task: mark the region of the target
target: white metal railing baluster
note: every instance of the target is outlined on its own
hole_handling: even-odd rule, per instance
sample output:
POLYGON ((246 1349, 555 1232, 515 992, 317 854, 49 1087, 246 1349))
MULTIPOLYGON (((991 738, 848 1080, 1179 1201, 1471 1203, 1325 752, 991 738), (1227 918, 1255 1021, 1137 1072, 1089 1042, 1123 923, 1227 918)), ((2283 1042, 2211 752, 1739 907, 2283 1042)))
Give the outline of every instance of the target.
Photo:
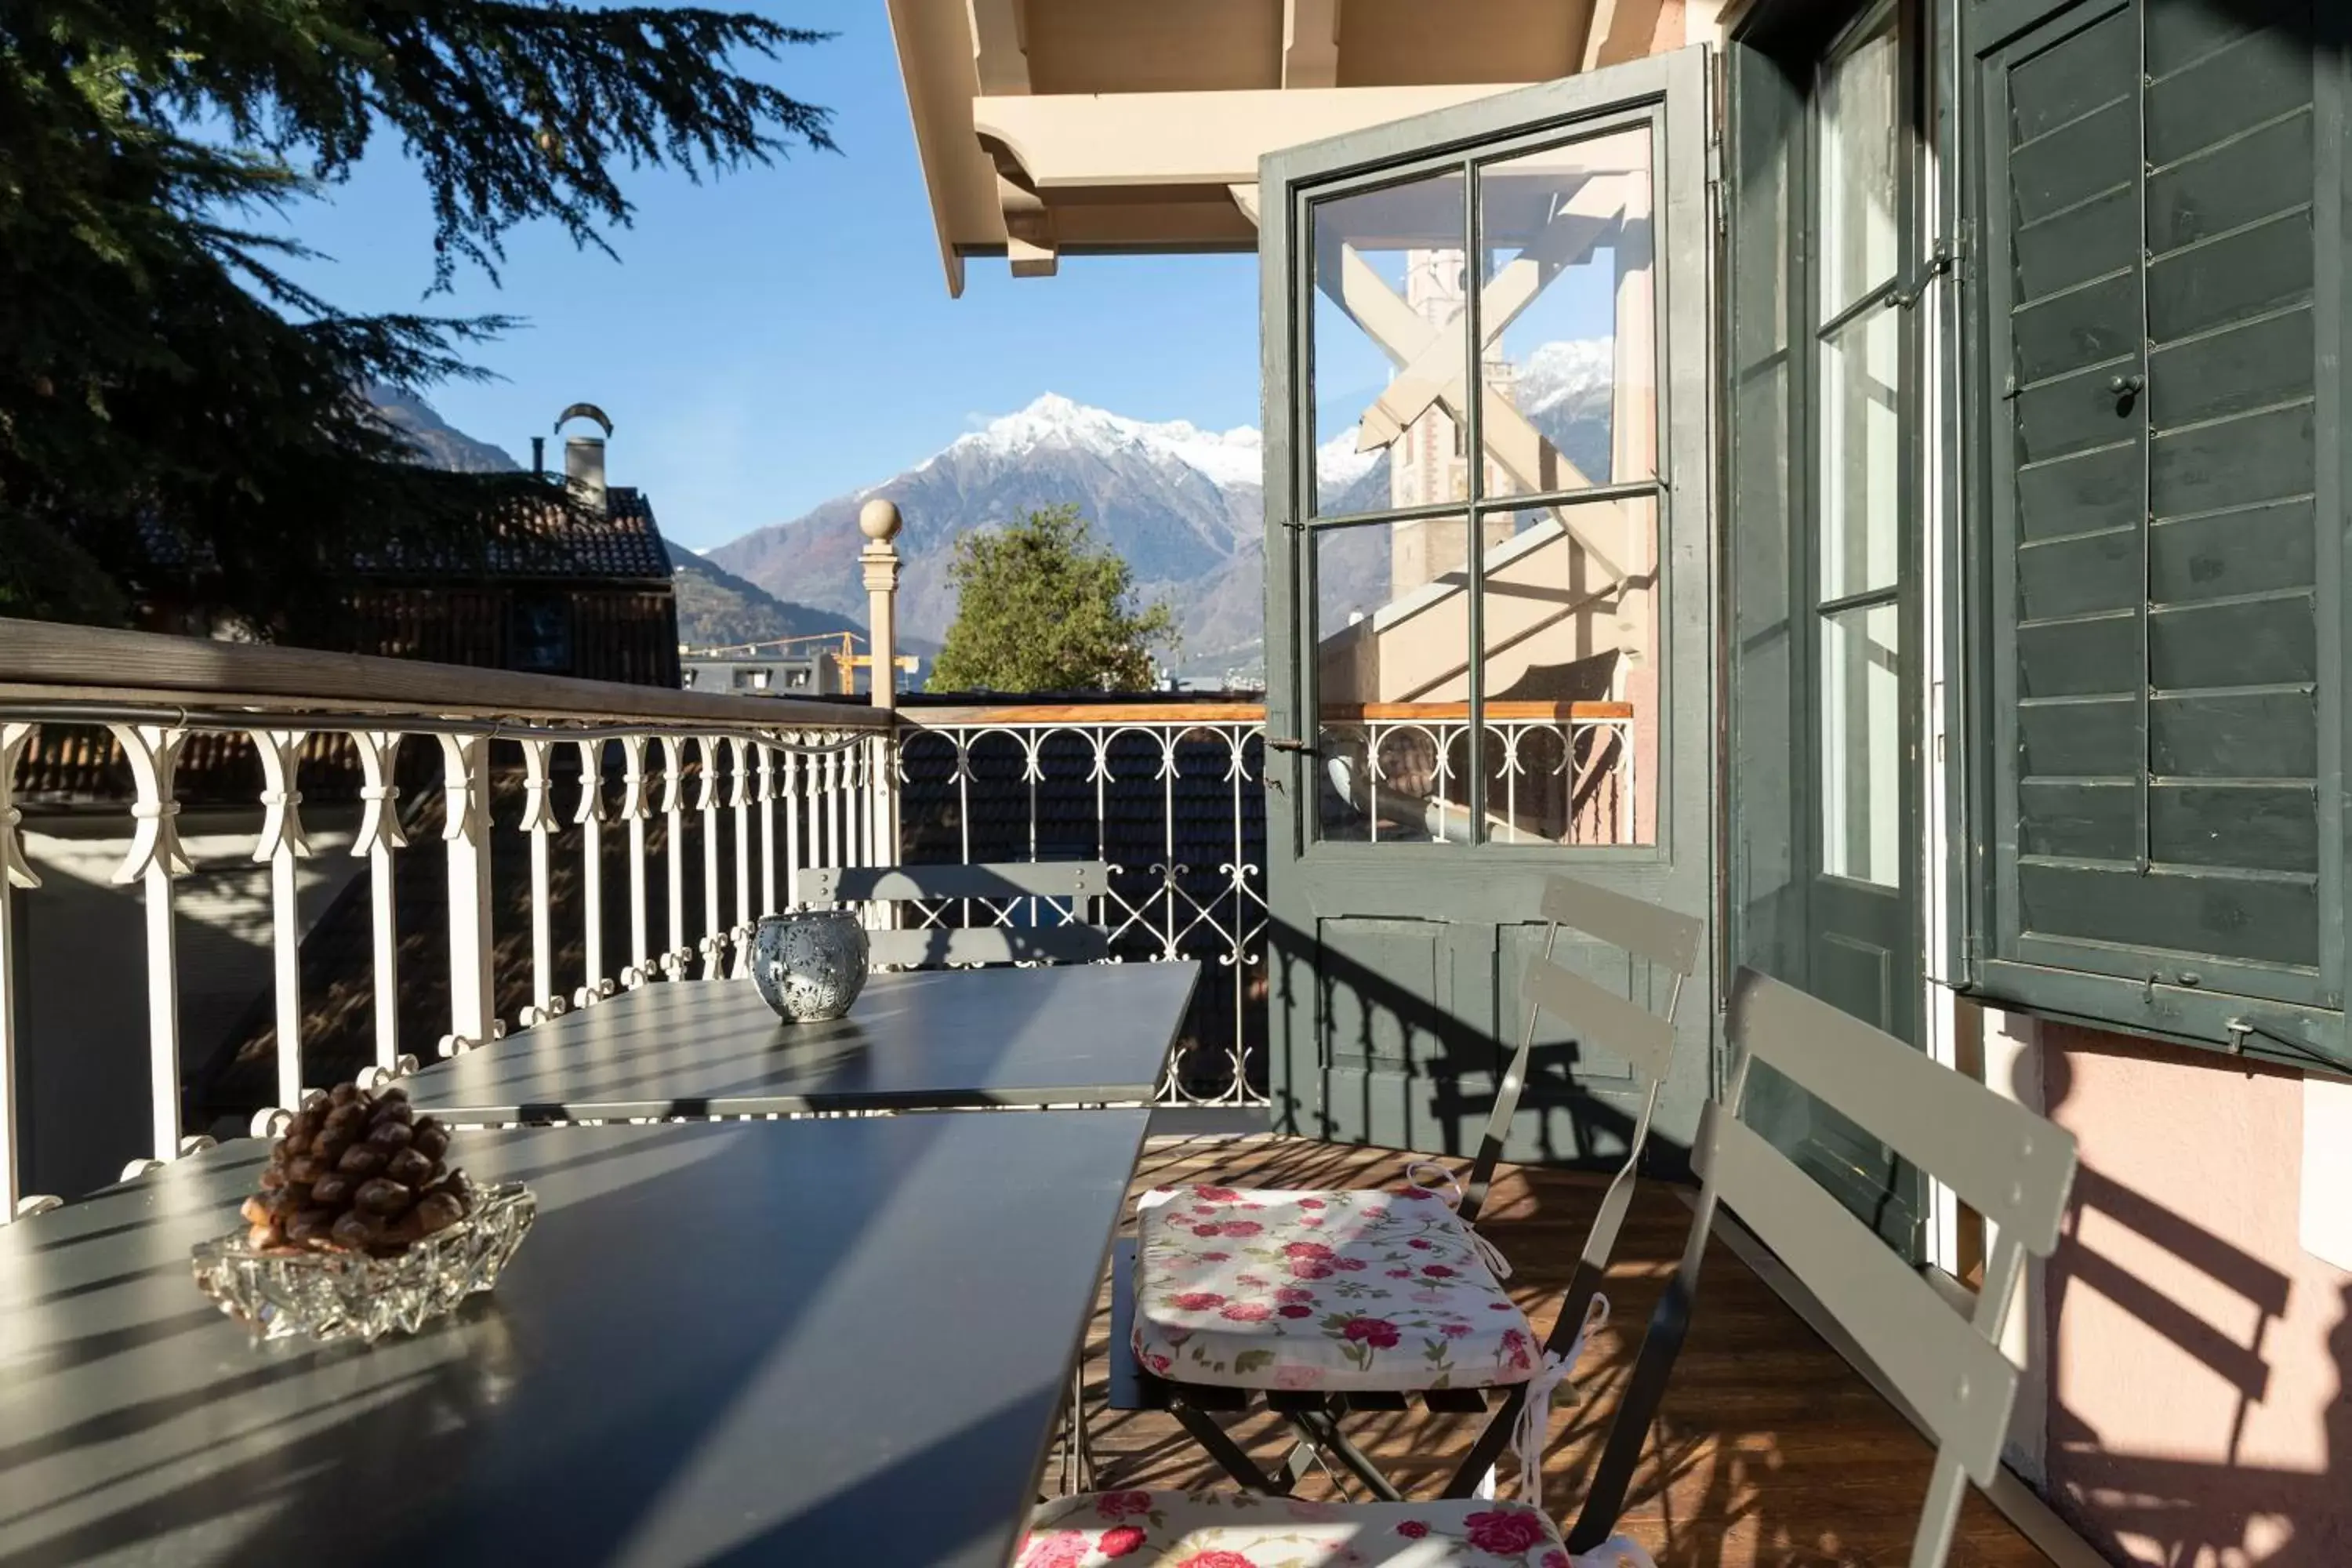
POLYGON ((581 1005, 591 1005, 611 992, 604 970, 601 827, 607 808, 603 791, 604 740, 577 742, 581 778, 581 797, 572 820, 582 831, 583 984, 574 1000, 581 1005))
POLYGON ((647 782, 645 768, 646 737, 631 732, 621 737, 624 760, 624 793, 622 814, 627 824, 630 891, 631 963, 624 980, 633 987, 650 981, 652 963, 648 932, 646 870, 647 782))
POLYGON ((0 1226, 13 1222, 26 1200, 16 1133, 17 1109, 16 1089, 16 973, 13 926, 14 890, 42 885, 23 852, 18 828, 22 815, 14 804, 14 782, 18 761, 37 730, 28 722, 0 722, 0 1226))
POLYGON ((394 731, 351 731, 362 767, 362 820, 351 853, 369 863, 372 939, 371 978, 377 1068, 393 1071, 398 1063, 398 959, 394 850, 407 844, 397 806, 399 790, 394 781, 394 764, 402 736, 394 731))
POLYGON ((277 1105, 289 1110, 299 1106, 303 1090, 300 1044, 300 930, 295 861, 313 856, 299 814, 299 756, 306 737, 299 731, 278 730, 250 732, 264 770, 264 818, 253 859, 269 867, 277 1041, 277 1105))
POLYGON ((1176 922, 1179 879, 1185 868, 1178 861, 1175 832, 1174 790, 1179 763, 1178 752, 1181 731, 1164 728, 1159 738, 1161 751, 1160 771, 1163 844, 1160 874, 1162 880, 1160 899, 1165 910, 1163 955, 1171 961, 1178 956, 1176 922))
POLYGON ((762 741, 757 743, 756 798, 760 805, 761 871, 760 911, 762 916, 777 912, 776 873, 776 805, 775 752, 762 741))
POLYGON ((722 928, 718 816, 720 742, 715 736, 697 736, 701 763, 696 806, 700 819, 702 839, 704 934, 698 945, 703 958, 703 978, 719 977, 727 945, 722 928))
POLYGON ((803 851, 803 836, 805 807, 805 776, 804 759, 793 752, 787 752, 782 756, 786 831, 785 876, 786 887, 793 902, 797 907, 796 878, 798 870, 805 868, 803 851))
POLYGON ((736 736, 730 743, 732 758, 730 803, 733 816, 734 860, 737 919, 730 932, 735 958, 732 973, 737 978, 750 977, 750 937, 753 922, 750 866, 751 829, 749 738, 736 736))
MULTIPOLYGON (((859 865, 877 864, 871 803, 873 771, 870 746, 862 741, 845 752, 852 766, 851 792, 845 800, 845 808, 852 818, 852 863, 859 865)), ((870 920, 877 907, 870 903, 867 912, 870 920)))
POLYGON ((863 747, 866 757, 868 864, 878 865, 894 863, 887 848, 887 836, 885 830, 885 808, 887 798, 887 763, 886 737, 877 735, 866 738, 863 747))
POLYGON ((1639 791, 1632 725, 1615 725, 1618 740, 1618 752, 1622 760, 1622 812, 1625 826, 1619 841, 1627 844, 1640 844, 1642 830, 1638 817, 1639 791))
POLYGON ((527 1025, 538 1023, 563 1010, 554 990, 551 919, 551 839, 555 825, 549 763, 552 742, 528 737, 520 742, 525 763, 525 805, 519 829, 529 836, 530 849, 530 910, 532 967, 532 1000, 520 1020, 527 1025))
POLYGON ((660 738, 665 762, 664 788, 661 805, 666 819, 668 922, 668 946, 662 958, 662 969, 670 979, 681 978, 690 952, 685 928, 683 812, 684 736, 664 733, 660 738))
POLYGON ((192 869, 179 842, 174 781, 177 756, 188 731, 150 724, 110 724, 126 755, 135 782, 134 834, 128 856, 112 879, 119 885, 142 883, 148 972, 152 1145, 157 1161, 176 1158, 180 1143, 180 1084, 173 879, 192 869))
POLYGON ((823 784, 824 865, 836 868, 844 864, 841 853, 839 798, 840 760, 838 752, 827 752, 824 757, 824 775, 823 784))
POLYGON ((451 1034, 455 1038, 480 1043, 495 1037, 495 997, 488 737, 442 732, 436 736, 443 753, 446 820, 444 833, 447 854, 451 1034))
POLYGON ((903 861, 899 817, 902 749, 896 731, 877 736, 876 742, 882 766, 877 804, 883 832, 880 855, 884 864, 898 865, 903 861))

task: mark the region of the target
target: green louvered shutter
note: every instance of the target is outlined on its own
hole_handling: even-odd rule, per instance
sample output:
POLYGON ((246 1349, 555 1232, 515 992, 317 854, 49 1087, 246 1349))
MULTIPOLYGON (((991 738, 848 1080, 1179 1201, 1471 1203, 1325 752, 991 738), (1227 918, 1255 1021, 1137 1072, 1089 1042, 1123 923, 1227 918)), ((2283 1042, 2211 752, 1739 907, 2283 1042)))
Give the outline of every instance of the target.
POLYGON ((1986 453, 1984 616, 1990 862, 1979 973, 1988 992, 2123 1025, 2288 1056, 2342 1048, 2341 622, 2342 458, 2319 418, 2341 419, 2339 199, 2320 189, 2314 102, 2335 95, 2333 57, 2313 47, 2314 0, 2265 6, 2200 0, 2087 0, 1990 47, 1979 69, 1986 453))

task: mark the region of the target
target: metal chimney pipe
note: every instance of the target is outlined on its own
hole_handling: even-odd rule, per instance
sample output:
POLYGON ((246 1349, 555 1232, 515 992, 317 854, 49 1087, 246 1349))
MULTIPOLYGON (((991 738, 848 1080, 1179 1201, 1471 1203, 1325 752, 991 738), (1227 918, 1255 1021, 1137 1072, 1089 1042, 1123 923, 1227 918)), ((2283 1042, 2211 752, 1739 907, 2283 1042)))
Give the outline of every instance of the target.
POLYGON ((565 443, 565 468, 567 483, 585 504, 600 511, 604 510, 607 502, 604 461, 604 440, 602 437, 575 436, 567 437, 565 443))
POLYGON ((593 404, 580 403, 568 406, 553 426, 558 433, 575 416, 593 420, 601 434, 566 437, 565 448, 565 477, 568 487, 582 502, 601 513, 608 509, 604 463, 604 441, 614 427, 608 416, 593 404))
POLYGON ((544 455, 545 437, 534 436, 531 439, 531 470, 535 478, 543 478, 545 474, 544 455))

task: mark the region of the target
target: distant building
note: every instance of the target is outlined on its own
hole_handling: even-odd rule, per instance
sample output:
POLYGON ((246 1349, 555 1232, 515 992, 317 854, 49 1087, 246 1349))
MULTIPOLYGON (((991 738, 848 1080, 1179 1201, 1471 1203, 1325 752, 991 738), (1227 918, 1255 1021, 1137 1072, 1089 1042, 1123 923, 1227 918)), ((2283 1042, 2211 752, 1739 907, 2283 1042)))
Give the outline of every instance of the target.
POLYGON ((803 653, 735 654, 688 650, 680 655, 681 684, 688 689, 737 694, 803 697, 840 694, 845 690, 839 661, 830 650, 821 649, 803 653))
MULTIPOLYGON (((423 558, 357 563, 329 634, 307 636, 307 644, 321 649, 668 688, 679 686, 677 608, 669 559, 648 498, 636 489, 605 484, 604 450, 612 424, 600 409, 584 402, 567 408, 555 426, 589 418, 603 434, 566 438, 564 482, 583 507, 553 506, 511 523, 482 559, 459 562, 423 558)), ((203 636, 213 629, 201 614, 165 595, 150 605, 145 629, 203 636)), ((173 548, 158 536, 158 557, 173 548)), ((534 439, 534 468, 542 442, 534 439)))
POLYGON ((680 685, 676 603, 669 559, 648 498, 635 488, 606 485, 604 454, 612 422, 592 404, 575 404, 557 422, 557 430, 577 416, 593 421, 604 434, 566 438, 564 481, 590 515, 551 507, 528 527, 529 545, 509 550, 494 546, 487 569, 473 572, 371 570, 351 596, 350 635, 342 651, 672 688, 680 685))

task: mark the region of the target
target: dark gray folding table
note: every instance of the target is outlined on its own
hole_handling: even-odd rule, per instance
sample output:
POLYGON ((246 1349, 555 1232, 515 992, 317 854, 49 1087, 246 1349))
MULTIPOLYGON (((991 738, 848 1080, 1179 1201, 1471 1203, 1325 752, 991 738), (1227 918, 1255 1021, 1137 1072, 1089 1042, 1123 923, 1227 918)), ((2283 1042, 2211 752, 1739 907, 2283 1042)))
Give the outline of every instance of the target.
POLYGON ((0 1232, 0 1563, 669 1564, 716 1563, 950 1564, 1002 1568, 1020 1537, 1149 1115, 1128 1109, 1035 1117, 962 1116, 461 1132, 453 1158, 478 1181, 525 1180, 539 1194, 541 1217, 497 1289, 415 1337, 364 1345, 254 1344, 194 1287, 188 1249, 232 1228, 267 1151, 242 1140, 0 1232))
POLYGON ((1157 1089, 1200 970, 1197 962, 893 973, 872 976, 846 1018, 824 1023, 781 1024, 747 979, 652 984, 430 1067, 405 1082, 416 1106, 458 1122, 525 1122, 872 1110, 921 1110, 1150 1101, 1157 1089))

